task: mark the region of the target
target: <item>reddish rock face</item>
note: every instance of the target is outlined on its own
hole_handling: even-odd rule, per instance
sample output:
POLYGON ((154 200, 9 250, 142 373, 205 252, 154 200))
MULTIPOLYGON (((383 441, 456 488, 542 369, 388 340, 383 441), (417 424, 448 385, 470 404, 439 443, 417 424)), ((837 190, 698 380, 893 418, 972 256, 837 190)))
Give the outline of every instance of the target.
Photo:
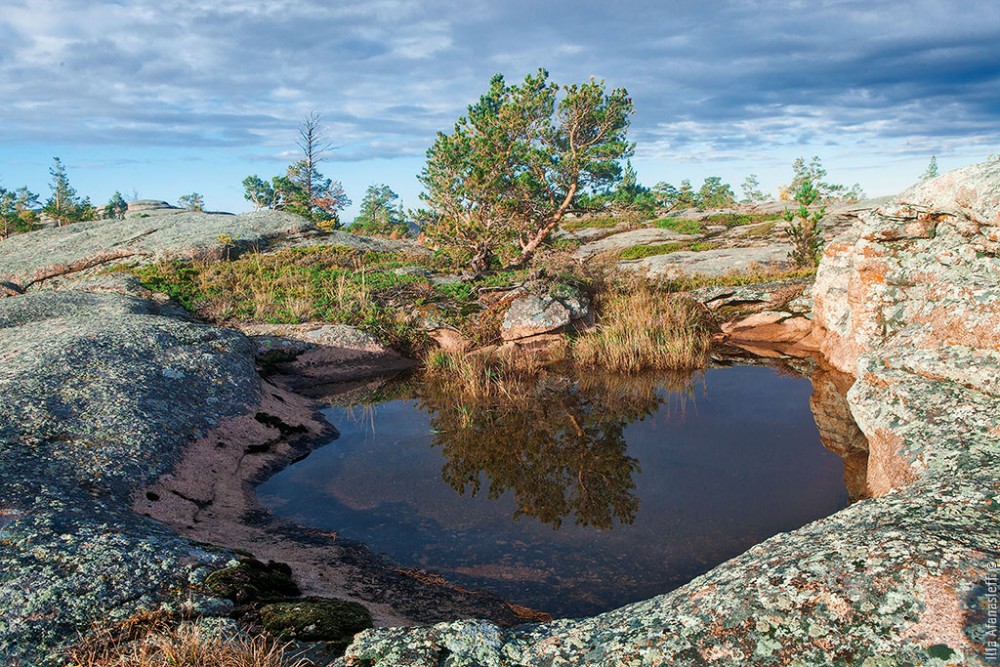
POLYGON ((866 484, 873 495, 882 495, 927 475, 934 450, 908 436, 906 416, 920 409, 929 396, 915 394, 909 387, 914 381, 949 382, 992 397, 1000 396, 1000 381, 996 370, 1000 362, 1000 249, 997 230, 1000 213, 1000 161, 995 160, 948 173, 902 193, 895 202, 863 214, 851 232, 827 246, 814 288, 814 319, 822 352, 836 369, 856 375, 859 380, 852 394, 852 412, 871 444, 866 484))
POLYGON ((827 246, 814 287, 814 319, 823 336, 822 351, 836 368, 854 375, 859 357, 877 349, 906 327, 923 327, 927 333, 921 338, 931 349, 945 345, 964 345, 972 348, 1000 350, 1000 310, 995 292, 1000 278, 1000 242, 1000 160, 960 169, 914 187, 900 195, 895 203, 861 214, 860 221, 849 233, 827 246))
POLYGON ((810 407, 813 414, 822 444, 828 449, 844 459, 844 472, 845 484, 852 502, 869 496, 867 470, 869 443, 854 421, 846 396, 854 381, 854 377, 821 364, 811 376, 813 390, 810 400, 810 407))

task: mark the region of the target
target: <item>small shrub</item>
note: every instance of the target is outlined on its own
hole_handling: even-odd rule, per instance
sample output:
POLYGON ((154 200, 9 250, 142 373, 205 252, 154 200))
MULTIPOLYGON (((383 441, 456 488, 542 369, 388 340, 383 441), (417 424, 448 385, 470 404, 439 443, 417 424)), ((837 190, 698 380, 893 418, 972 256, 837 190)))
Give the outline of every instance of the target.
POLYGON ((799 204, 799 209, 795 211, 785 210, 784 219, 790 224, 786 232, 792 243, 792 251, 788 254, 798 267, 816 267, 819 263, 822 251, 823 242, 819 223, 825 213, 825 206, 815 211, 810 211, 808 207, 819 199, 820 193, 813 185, 810 179, 806 178, 798 186, 794 194, 794 198, 799 204))

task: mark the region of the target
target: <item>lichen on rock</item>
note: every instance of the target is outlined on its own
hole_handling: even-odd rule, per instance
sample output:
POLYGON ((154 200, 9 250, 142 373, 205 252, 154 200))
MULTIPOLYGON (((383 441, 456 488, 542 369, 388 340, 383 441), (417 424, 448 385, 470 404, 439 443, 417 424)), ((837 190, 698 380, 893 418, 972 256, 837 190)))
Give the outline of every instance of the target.
POLYGON ((254 369, 249 341, 237 332, 197 324, 162 313, 157 303, 114 294, 67 292, 35 292, 0 300, 0 505, 6 519, 0 535, 0 654, 7 662, 42 665, 54 661, 59 646, 98 618, 117 619, 141 609, 190 604, 184 592, 230 559, 227 554, 181 538, 162 525, 129 511, 130 492, 169 470, 183 447, 222 418, 242 412, 257 401, 259 380, 254 369))

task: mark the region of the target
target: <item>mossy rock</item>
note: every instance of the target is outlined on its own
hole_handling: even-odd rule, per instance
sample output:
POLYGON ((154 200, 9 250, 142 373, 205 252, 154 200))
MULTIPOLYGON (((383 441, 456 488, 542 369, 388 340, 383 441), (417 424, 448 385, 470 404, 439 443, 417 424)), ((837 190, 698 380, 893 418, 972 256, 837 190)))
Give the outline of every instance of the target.
POLYGON ((206 578, 205 583, 209 590, 218 595, 230 599, 239 604, 244 604, 256 601, 266 601, 296 596, 301 593, 291 576, 291 568, 286 564, 269 561, 266 565, 255 559, 249 558, 242 560, 239 564, 213 572, 206 578))
POLYGON ((317 598, 304 598, 300 600, 273 603, 263 606, 260 612, 263 626, 269 633, 285 638, 306 641, 323 641, 330 642, 346 647, 357 633, 373 626, 371 615, 365 607, 357 603, 335 599, 317 598))

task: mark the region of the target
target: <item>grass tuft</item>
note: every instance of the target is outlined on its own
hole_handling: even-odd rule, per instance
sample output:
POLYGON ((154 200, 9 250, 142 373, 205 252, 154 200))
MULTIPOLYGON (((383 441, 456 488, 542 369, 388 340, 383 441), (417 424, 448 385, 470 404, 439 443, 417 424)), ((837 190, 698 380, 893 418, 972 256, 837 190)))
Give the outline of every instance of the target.
POLYGON ((66 667, 305 667, 313 663, 286 655, 285 647, 274 642, 265 636, 221 638, 206 635, 193 625, 183 625, 172 629, 157 625, 138 635, 114 635, 107 631, 100 633, 68 651, 66 667))
POLYGON ((613 286, 597 295, 595 303, 598 314, 598 324, 594 329, 585 332, 574 341, 573 356, 578 363, 617 372, 634 373, 649 369, 679 370, 701 367, 707 360, 711 344, 710 320, 704 307, 688 297, 664 293, 649 281, 636 278, 622 284, 613 286))

